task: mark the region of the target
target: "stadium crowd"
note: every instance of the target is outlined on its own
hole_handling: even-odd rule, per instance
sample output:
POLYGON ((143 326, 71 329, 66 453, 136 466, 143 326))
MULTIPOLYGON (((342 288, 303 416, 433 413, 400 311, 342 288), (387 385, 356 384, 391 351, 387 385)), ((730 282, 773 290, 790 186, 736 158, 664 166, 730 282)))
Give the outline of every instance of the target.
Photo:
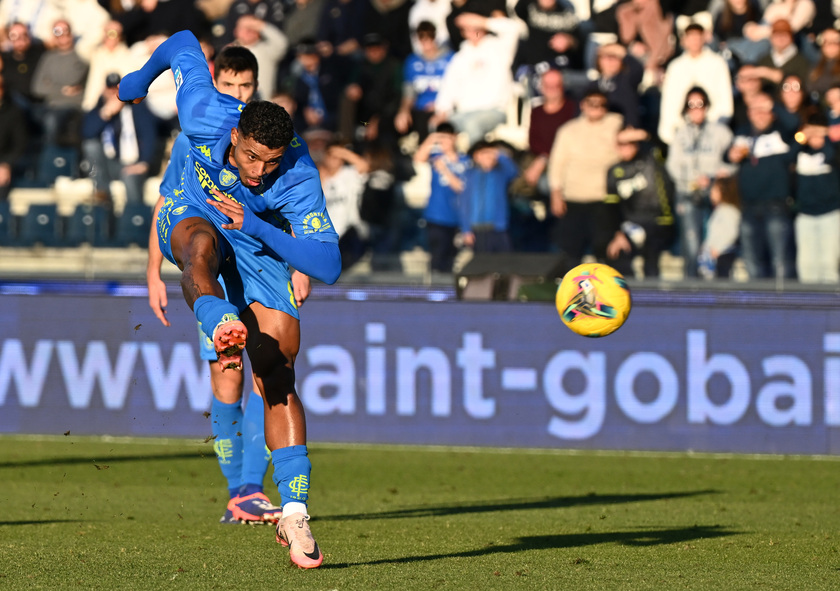
POLYGON ((156 180, 178 128, 173 77, 161 76, 140 105, 121 104, 116 93, 121 76, 137 68, 169 34, 188 28, 200 39, 208 60, 229 42, 249 48, 259 61, 258 95, 287 108, 319 168, 330 214, 339 235, 345 269, 369 255, 374 268, 388 268, 397 253, 420 246, 429 252, 432 270, 450 273, 459 248, 482 252, 559 252, 576 261, 588 254, 632 275, 634 257, 641 256, 643 277, 657 277, 663 251, 682 256, 686 277, 728 278, 738 256, 750 277, 840 283, 840 3, 836 0, 181 0, 5 0, 0 3, 0 201, 15 187, 51 187, 59 173, 92 178, 95 201, 108 208, 112 181, 123 181, 127 203, 143 203, 145 184, 156 180))

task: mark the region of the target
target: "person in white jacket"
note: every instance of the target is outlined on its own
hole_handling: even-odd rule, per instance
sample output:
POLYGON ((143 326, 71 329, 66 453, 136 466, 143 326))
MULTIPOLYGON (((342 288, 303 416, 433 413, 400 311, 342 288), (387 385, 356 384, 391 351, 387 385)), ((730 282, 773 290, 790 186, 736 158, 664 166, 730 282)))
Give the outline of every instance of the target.
POLYGON ((506 119, 506 109, 513 95, 513 82, 511 67, 519 39, 520 25, 514 20, 504 17, 489 18, 473 13, 463 13, 454 20, 461 31, 464 41, 450 62, 444 74, 435 103, 435 112, 429 127, 434 128, 443 121, 449 120, 459 132, 465 132, 469 137, 469 144, 473 145, 506 119))
POLYGON ((730 71, 724 58, 705 46, 705 31, 701 25, 694 23, 687 26, 682 38, 683 54, 671 62, 666 69, 662 90, 658 135, 663 142, 669 145, 673 142, 676 130, 684 124, 683 114, 684 102, 687 92, 695 86, 703 88, 710 97, 714 97, 714 101, 707 115, 708 121, 727 123, 733 113, 733 95, 730 71))

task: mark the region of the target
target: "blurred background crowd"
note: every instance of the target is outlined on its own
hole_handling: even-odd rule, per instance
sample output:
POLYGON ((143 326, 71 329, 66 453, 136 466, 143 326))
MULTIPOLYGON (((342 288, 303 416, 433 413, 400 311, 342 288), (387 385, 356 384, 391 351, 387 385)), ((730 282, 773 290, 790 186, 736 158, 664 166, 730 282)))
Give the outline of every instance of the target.
MULTIPOLYGON (((188 28, 200 39, 211 67, 214 54, 231 42, 251 49, 259 63, 258 96, 282 104, 292 115, 319 168, 331 217, 340 235, 345 269, 364 263, 375 269, 393 269, 402 251, 423 250, 433 273, 452 273, 460 253, 561 252, 573 262, 591 256, 639 278, 659 277, 663 252, 681 260, 683 276, 726 280, 739 260, 749 279, 770 278, 837 284, 840 273, 840 0, 113 0, 0 0, 0 201, 7 205, 14 190, 55 188, 62 178, 86 182, 90 207, 106 212, 147 209, 157 198, 158 184, 178 125, 172 75, 160 76, 141 105, 124 106, 116 96, 121 76, 139 67, 168 34, 188 28)), ((10 221, 6 244, 25 243, 10 221)))

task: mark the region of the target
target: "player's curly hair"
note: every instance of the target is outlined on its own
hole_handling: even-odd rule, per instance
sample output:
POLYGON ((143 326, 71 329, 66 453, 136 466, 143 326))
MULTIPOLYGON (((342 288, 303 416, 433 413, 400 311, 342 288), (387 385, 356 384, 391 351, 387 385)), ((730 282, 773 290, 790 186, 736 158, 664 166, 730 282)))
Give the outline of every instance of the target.
POLYGON ((252 139, 270 149, 278 149, 289 145, 294 137, 294 129, 291 117, 283 107, 269 101, 260 100, 248 103, 242 110, 238 126, 239 132, 243 137, 252 139))

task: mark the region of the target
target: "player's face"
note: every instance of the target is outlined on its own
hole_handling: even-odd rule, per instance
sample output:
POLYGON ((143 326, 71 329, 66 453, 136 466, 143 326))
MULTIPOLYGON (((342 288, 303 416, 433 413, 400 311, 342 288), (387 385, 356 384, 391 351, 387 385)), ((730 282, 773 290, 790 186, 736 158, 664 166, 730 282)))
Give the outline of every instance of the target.
POLYGON ((245 186, 255 188, 261 184, 264 177, 270 174, 278 167, 286 148, 270 149, 251 138, 242 136, 235 127, 231 132, 231 140, 232 148, 230 154, 230 163, 239 170, 240 179, 245 186))
POLYGON ((255 82, 253 71, 247 70, 240 72, 235 72, 229 69, 224 69, 216 75, 215 85, 218 91, 233 97, 247 104, 252 98, 256 90, 256 80, 255 82))

